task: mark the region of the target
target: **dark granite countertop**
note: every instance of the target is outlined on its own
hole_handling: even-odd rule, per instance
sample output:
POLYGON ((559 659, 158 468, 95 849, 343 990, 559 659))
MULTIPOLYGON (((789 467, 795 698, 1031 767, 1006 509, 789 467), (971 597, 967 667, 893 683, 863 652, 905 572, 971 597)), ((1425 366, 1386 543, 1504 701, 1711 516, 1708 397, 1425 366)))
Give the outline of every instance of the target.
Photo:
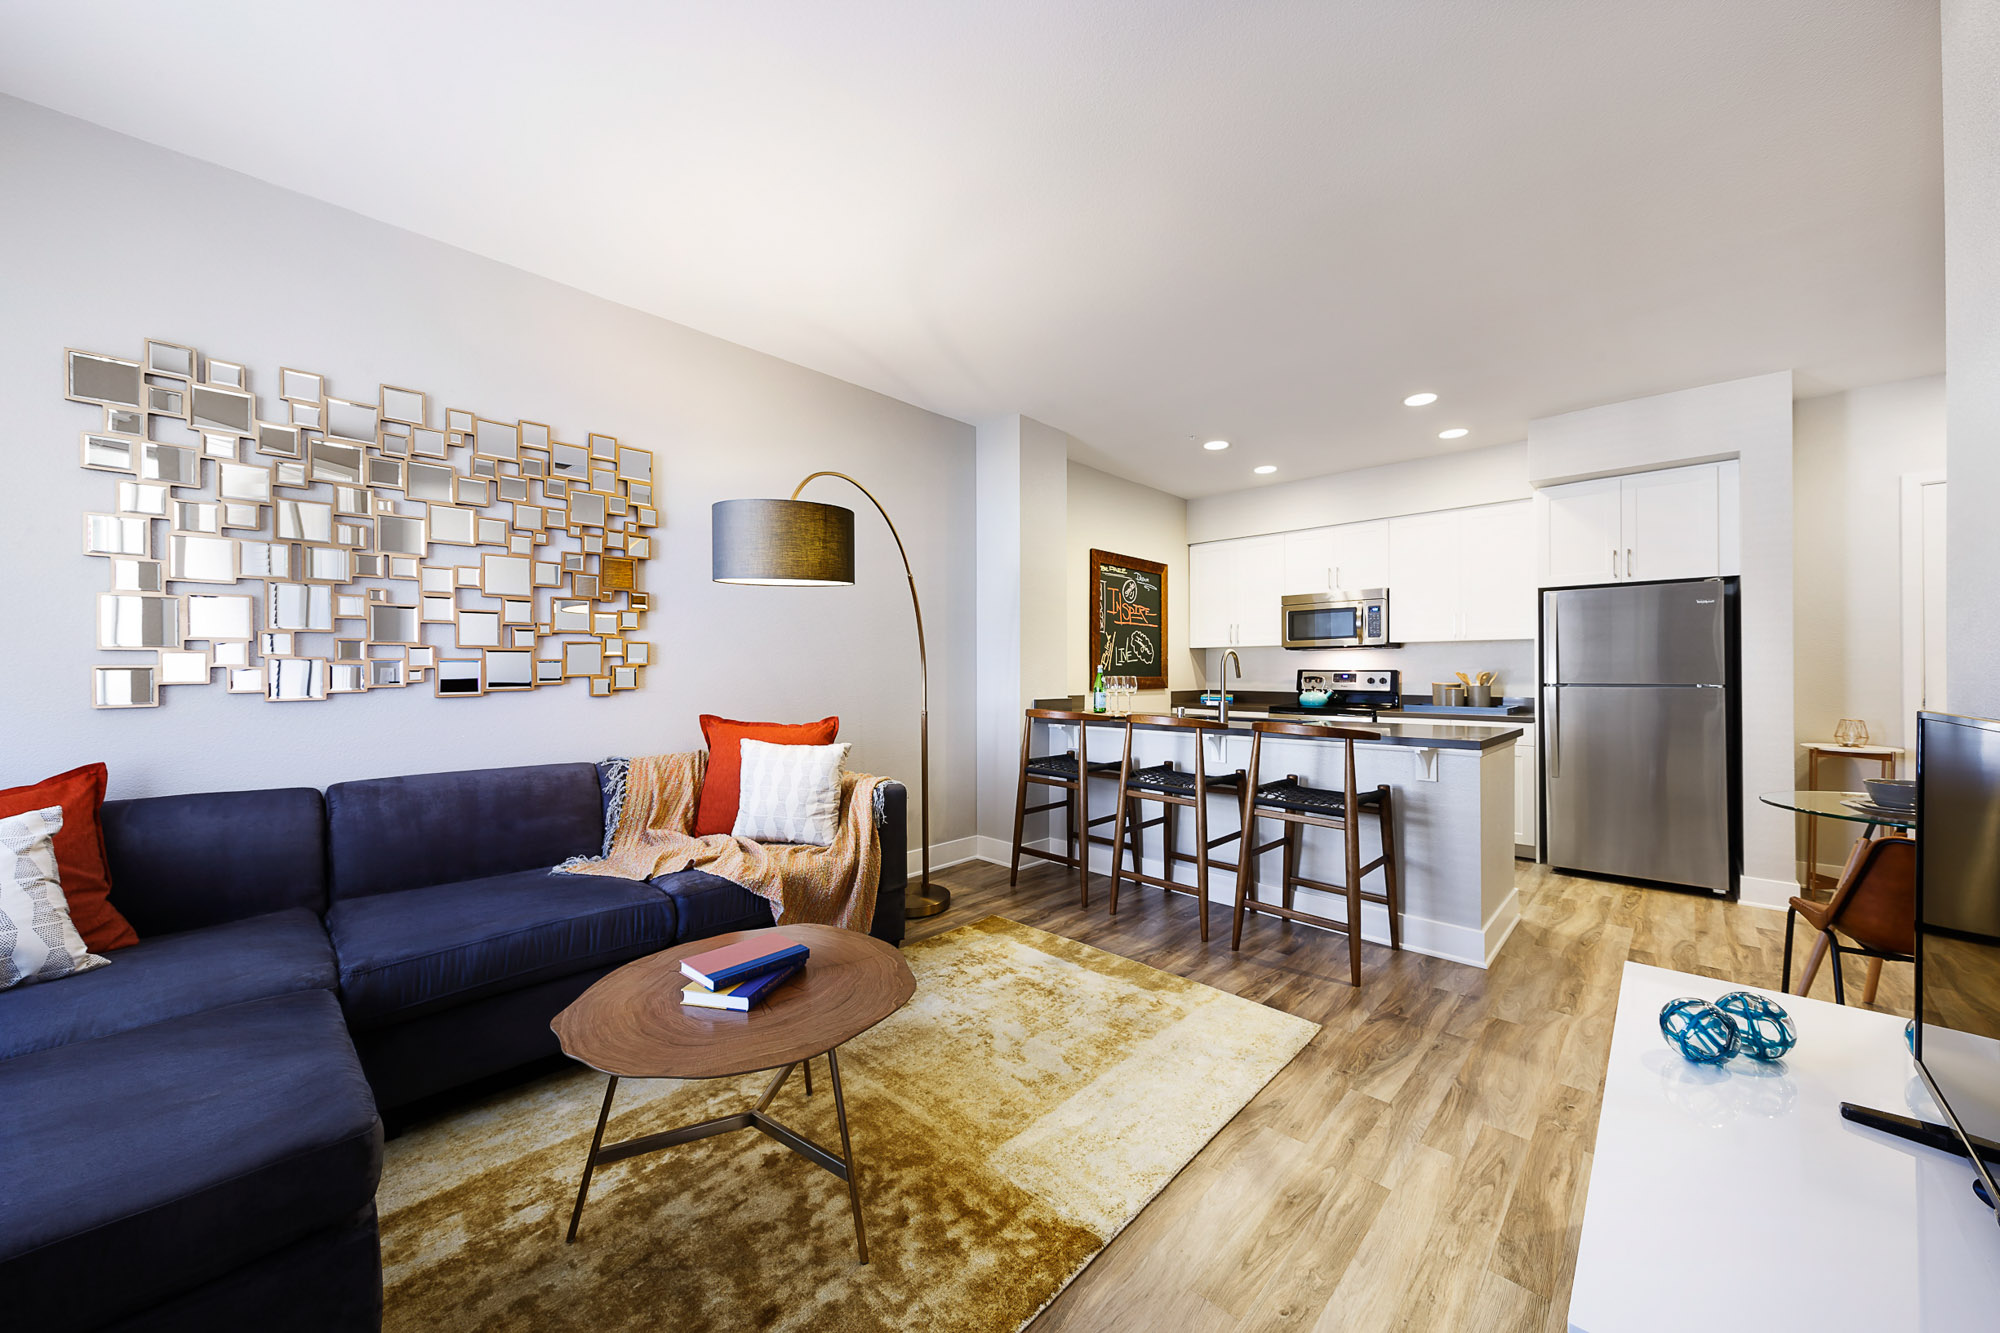
MULTIPOLYGON (((1376 733, 1378 739, 1371 744, 1408 747, 1466 749, 1483 751, 1515 744, 1532 726, 1532 718, 1439 718, 1436 714, 1383 716, 1374 722, 1325 718, 1328 723, 1376 733)), ((1295 707, 1296 695, 1279 691, 1232 691, 1231 733, 1248 734, 1249 722, 1265 718, 1269 701, 1295 707)), ((1081 695, 1034 700, 1035 707, 1085 711, 1081 695)), ((1174 692, 1173 707, 1188 707, 1191 716, 1213 716, 1213 709, 1201 709, 1196 701, 1200 692, 1174 692)), ((1311 721, 1296 714, 1270 715, 1281 721, 1311 721)), ((1115 723, 1120 719, 1105 714, 1106 723, 1115 723)))

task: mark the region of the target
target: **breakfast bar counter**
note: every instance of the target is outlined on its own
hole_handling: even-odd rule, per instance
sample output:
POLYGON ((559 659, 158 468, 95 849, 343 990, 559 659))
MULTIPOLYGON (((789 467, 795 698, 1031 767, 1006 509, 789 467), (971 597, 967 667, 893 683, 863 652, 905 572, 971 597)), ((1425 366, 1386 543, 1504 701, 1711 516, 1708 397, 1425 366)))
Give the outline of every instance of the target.
MULTIPOLYGON (((1520 918, 1514 876, 1514 744, 1532 722, 1311 717, 1233 708, 1226 731, 1212 731, 1200 741, 1210 775, 1247 768, 1253 720, 1312 721, 1375 734, 1372 740, 1355 743, 1357 782, 1364 788, 1386 783, 1394 789, 1397 847, 1401 864, 1404 948, 1482 967, 1488 965, 1520 918)), ((1261 746, 1260 779, 1268 784, 1294 774, 1309 786, 1338 789, 1342 784, 1340 744, 1268 734, 1261 746)), ((1191 771, 1195 742, 1190 736, 1141 727, 1131 732, 1134 767, 1170 762, 1191 771)), ((1305 831, 1300 868, 1307 877, 1338 884, 1343 875, 1339 833, 1311 828, 1305 831)), ((1124 741, 1124 718, 1106 714, 1084 727, 1089 761, 1118 760, 1124 741)), ((1075 723, 1037 727, 1035 753, 1073 751, 1077 746, 1075 723)), ((1093 818, 1113 810, 1116 774, 1093 776, 1088 797, 1093 818)), ((1301 888, 1298 907, 1339 920, 1345 918, 1344 900, 1301 888)), ((1236 827, 1234 802, 1213 794, 1209 818, 1211 838, 1236 827)), ((1361 922, 1364 939, 1387 945, 1386 909, 1365 903, 1361 922)), ((1233 905, 1236 882, 1231 871, 1211 866, 1210 901, 1233 905)), ((1165 871, 1161 828, 1145 831, 1145 869, 1156 875, 1165 871)), ((1281 854, 1273 850, 1260 864, 1257 884, 1267 900, 1276 893, 1281 854)), ((1363 861, 1379 854, 1373 820, 1362 823, 1363 861)), ((1101 844, 1092 848, 1092 871, 1109 875, 1112 849, 1101 844)), ((1031 835, 1053 850, 1064 831, 1059 819, 1031 835)), ((1193 856, 1193 820, 1179 820, 1178 851, 1193 856)), ((1238 852, 1233 841, 1214 849, 1213 858, 1233 863, 1238 852)), ((1079 701, 1050 698, 1037 706, 1074 709, 1079 701)), ((1186 716, 1214 718, 1213 709, 1185 708, 1186 716)), ((1191 883, 1191 862, 1176 869, 1191 883)), ((1266 917, 1252 931, 1277 928, 1266 917)), ((1261 840, 1270 841, 1274 826, 1264 827, 1261 840)), ((1343 947, 1330 935, 1329 948, 1343 947)))

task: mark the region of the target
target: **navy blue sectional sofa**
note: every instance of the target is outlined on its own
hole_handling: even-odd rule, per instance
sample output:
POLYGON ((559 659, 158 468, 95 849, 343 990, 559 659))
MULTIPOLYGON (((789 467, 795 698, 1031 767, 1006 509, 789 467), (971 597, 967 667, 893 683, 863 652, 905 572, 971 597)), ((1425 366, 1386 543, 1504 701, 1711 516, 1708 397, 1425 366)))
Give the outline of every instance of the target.
MULTIPOLYGON (((188 795, 106 803, 102 816, 116 904, 142 937, 101 970, 0 993, 0 1285, 11 1324, 37 1330, 379 1329, 382 1281, 373 1197, 381 1168, 383 1113, 557 1053, 549 1019, 608 970, 678 942, 771 923, 769 904, 734 883, 697 871, 645 882, 550 873, 556 862, 601 850, 605 825, 596 766, 583 763, 379 779, 315 789, 188 795)), ((883 786, 883 868, 872 934, 899 943, 907 868, 904 789, 883 786)))

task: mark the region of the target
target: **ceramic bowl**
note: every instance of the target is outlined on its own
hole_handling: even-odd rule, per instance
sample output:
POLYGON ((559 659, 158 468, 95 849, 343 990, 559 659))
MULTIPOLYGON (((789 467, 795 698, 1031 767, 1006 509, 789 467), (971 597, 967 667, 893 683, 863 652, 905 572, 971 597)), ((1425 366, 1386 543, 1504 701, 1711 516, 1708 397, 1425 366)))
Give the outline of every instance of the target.
POLYGON ((1914 810, 1915 794, 1914 779, 1866 779, 1865 784, 1871 801, 1885 809, 1914 810))

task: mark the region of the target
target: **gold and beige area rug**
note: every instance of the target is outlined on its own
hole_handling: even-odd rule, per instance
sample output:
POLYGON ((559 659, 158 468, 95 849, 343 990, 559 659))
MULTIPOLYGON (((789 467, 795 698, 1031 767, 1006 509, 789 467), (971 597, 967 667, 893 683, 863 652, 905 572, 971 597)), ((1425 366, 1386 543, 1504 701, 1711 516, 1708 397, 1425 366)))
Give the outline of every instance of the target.
MULTIPOLYGON (((577 1244, 563 1237, 603 1091, 603 1077, 583 1069, 554 1076, 411 1131, 389 1143, 380 1194, 387 1330, 991 1330, 1016 1330, 1052 1299, 1313 1036, 1318 1025, 1049 933, 992 917, 906 948, 919 985, 910 1005, 842 1049, 842 1071, 860 1176, 871 1263, 859 1266, 843 1183, 755 1131, 724 1135, 611 1165, 596 1173, 577 1244)), ((622 1080, 605 1141, 610 1142, 748 1108, 770 1076, 698 1082, 622 1080)), ((795 1072, 770 1112, 836 1152, 839 1142, 825 1062, 817 1061, 812 1098, 795 1072)))

